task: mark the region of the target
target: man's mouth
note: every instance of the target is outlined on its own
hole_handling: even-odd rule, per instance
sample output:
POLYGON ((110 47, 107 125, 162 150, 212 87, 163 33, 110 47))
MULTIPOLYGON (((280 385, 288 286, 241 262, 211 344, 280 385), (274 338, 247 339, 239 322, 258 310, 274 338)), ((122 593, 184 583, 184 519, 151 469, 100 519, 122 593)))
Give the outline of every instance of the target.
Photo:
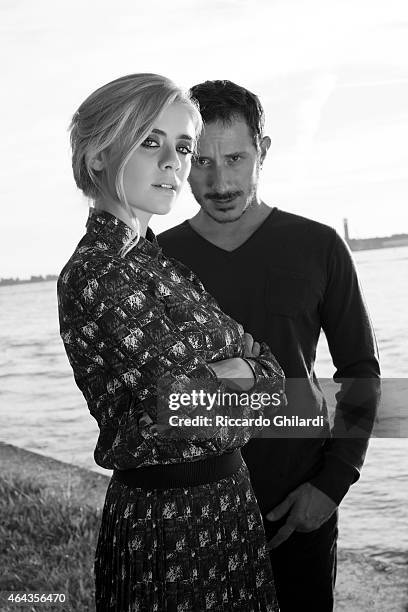
POLYGON ((214 194, 215 195, 208 195, 207 198, 213 202, 219 205, 227 205, 232 202, 238 197, 239 197, 240 193, 233 193, 226 195, 222 195, 222 196, 214 194))

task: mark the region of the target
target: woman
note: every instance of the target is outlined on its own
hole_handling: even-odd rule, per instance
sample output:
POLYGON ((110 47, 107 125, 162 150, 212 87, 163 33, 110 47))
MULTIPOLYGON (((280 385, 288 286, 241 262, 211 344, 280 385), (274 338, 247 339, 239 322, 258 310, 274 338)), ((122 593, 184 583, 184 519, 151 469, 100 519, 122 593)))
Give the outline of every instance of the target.
POLYGON ((98 465, 115 471, 107 489, 95 559, 96 610, 130 611, 277 610, 277 605, 261 519, 239 449, 250 437, 250 427, 223 428, 207 437, 177 439, 160 431, 156 421, 157 381, 182 383, 194 378, 220 388, 220 379, 249 379, 248 386, 266 377, 275 383, 274 390, 282 393, 284 375, 265 344, 259 356, 243 360, 243 356, 253 354, 240 325, 225 315, 190 270, 163 255, 147 225, 152 215, 168 213, 189 173, 193 149, 201 127, 201 116, 189 98, 168 79, 154 74, 135 74, 110 82, 89 96, 74 115, 71 126, 72 164, 77 186, 93 201, 86 232, 59 276, 58 293, 61 334, 77 383, 101 429, 94 455, 98 465))

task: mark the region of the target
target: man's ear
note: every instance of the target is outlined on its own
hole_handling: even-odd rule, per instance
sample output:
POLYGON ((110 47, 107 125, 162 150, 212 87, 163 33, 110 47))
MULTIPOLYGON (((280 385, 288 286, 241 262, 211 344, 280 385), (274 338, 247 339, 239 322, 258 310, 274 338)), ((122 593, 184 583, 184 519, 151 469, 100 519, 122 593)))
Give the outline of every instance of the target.
POLYGON ((103 153, 93 154, 94 153, 90 153, 86 155, 87 159, 87 162, 92 169, 98 171, 102 170, 105 166, 103 155, 103 153))
POLYGON ((261 167, 263 163, 269 148, 271 144, 271 140, 269 136, 264 136, 261 141, 260 144, 260 165, 261 167))

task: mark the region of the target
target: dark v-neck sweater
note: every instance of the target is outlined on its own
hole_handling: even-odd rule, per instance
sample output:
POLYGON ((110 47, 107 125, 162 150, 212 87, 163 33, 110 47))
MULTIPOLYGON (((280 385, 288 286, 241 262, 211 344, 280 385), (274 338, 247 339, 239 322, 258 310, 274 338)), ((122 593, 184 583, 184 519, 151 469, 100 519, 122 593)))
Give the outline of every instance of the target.
POLYGON ((323 415, 324 425, 322 429, 292 427, 276 428, 273 439, 253 439, 244 447, 243 452, 262 512, 268 511, 302 482, 310 481, 339 504, 352 482, 357 480, 363 463, 369 435, 375 416, 379 393, 378 387, 379 369, 375 339, 351 255, 346 245, 333 229, 317 222, 273 208, 267 218, 245 242, 230 252, 216 246, 197 233, 187 221, 161 234, 157 239, 166 254, 181 261, 197 274, 206 288, 218 301, 222 309, 238 321, 258 340, 268 343, 286 374, 288 405, 281 414, 302 418, 323 415), (353 385, 342 385, 342 392, 338 397, 334 432, 330 433, 326 403, 314 370, 315 355, 321 329, 325 332, 336 371, 335 379, 361 379, 353 385))

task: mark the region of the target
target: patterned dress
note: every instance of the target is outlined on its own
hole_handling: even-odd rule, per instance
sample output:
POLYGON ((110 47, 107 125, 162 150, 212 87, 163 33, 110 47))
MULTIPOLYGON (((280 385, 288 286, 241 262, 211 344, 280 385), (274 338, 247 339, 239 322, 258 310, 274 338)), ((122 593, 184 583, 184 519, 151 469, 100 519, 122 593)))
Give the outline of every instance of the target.
MULTIPOLYGON (((107 469, 123 470, 138 467, 200 460, 232 451, 244 445, 252 434, 249 427, 220 428, 219 433, 206 439, 174 439, 156 435, 150 425, 156 421, 157 379, 184 380, 197 379, 219 384, 209 363, 244 355, 243 331, 241 326, 222 312, 194 274, 177 261, 164 257, 150 229, 125 257, 118 254, 131 237, 131 231, 125 223, 108 213, 91 210, 86 233, 63 269, 58 280, 58 296, 61 336, 78 385, 100 430, 94 456, 96 463, 107 469)), ((96 607, 98 611, 239 612, 278 611, 269 559, 266 549, 261 517, 250 483, 247 467, 243 464, 233 475, 208 484, 179 488, 143 490, 111 479, 107 490, 95 559, 96 607)), ((283 373, 266 345, 262 344, 260 357, 250 360, 256 383, 267 377, 276 392, 283 393, 283 373)))

